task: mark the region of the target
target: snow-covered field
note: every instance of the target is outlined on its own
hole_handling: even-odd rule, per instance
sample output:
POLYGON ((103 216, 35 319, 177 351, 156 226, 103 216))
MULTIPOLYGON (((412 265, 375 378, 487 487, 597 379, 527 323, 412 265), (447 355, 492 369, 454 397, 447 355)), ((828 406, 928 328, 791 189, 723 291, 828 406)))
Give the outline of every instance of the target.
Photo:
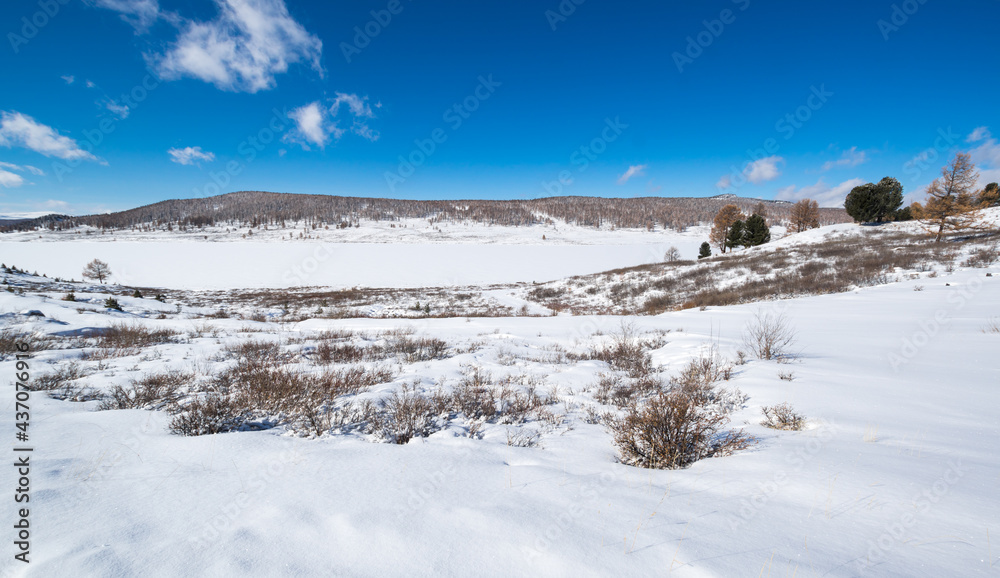
POLYGON ((0 258, 7 263, 47 272, 51 276, 79 279, 83 266, 95 257, 107 262, 113 273, 110 281, 125 285, 187 289, 227 289, 257 287, 277 288, 299 286, 362 287, 417 287, 549 281, 569 276, 661 261, 666 250, 673 244, 694 259, 700 240, 662 244, 588 245, 533 245, 411 244, 325 244, 318 242, 296 242, 284 243, 252 242, 238 243, 125 241, 113 243, 78 241, 39 243, 3 243, 0 236, 0 258))
POLYGON ((694 259, 708 234, 706 227, 694 227, 683 233, 674 231, 602 230, 577 226, 492 227, 479 224, 444 223, 432 226, 421 220, 409 220, 392 229, 389 223, 365 221, 360 228, 307 230, 310 238, 295 238, 302 228, 258 230, 251 236, 221 226, 184 232, 133 231, 104 234, 89 228, 58 232, 0 234, 0 261, 68 279, 79 278, 83 266, 95 257, 112 265, 112 281, 125 285, 187 289, 276 288, 298 286, 363 287, 419 287, 549 281, 570 276, 662 261, 668 248, 676 247, 684 259, 694 259))
MULTIPOLYGON (((58 346, 34 352, 33 377, 77 361, 85 374, 75 383, 96 393, 167 368, 189 372, 204 384, 233 364, 224 348, 256 338, 282 341, 297 365, 309 369, 322 331, 338 329, 371 336, 399 328, 447 342, 447 355, 423 361, 390 360, 395 377, 357 396, 378 401, 406 385, 428 394, 455 384, 474 366, 557 395, 544 416, 520 424, 448 418, 435 432, 402 445, 382 443, 378 435, 355 430, 309 436, 289 427, 191 437, 170 434, 170 413, 137 409, 97 411, 99 401, 66 402, 35 391, 31 395, 31 567, 12 561, 11 544, 0 575, 137 576, 489 575, 604 576, 631 575, 722 576, 986 576, 999 574, 1000 521, 1000 365, 995 360, 1000 341, 1000 265, 947 272, 900 272, 900 282, 843 293, 752 305, 688 310, 649 317, 575 316, 408 320, 314 319, 291 324, 208 318, 147 299, 131 301, 124 314, 33 295, 0 292, 0 312, 7 324, 56 336, 58 346), (797 331, 793 357, 784 361, 748 360, 721 386, 747 394, 729 424, 758 437, 753 448, 677 470, 647 470, 621 464, 610 434, 591 412, 615 410, 594 398, 599 375, 615 373, 606 363, 580 355, 618 331, 623 321, 657 340, 649 354, 664 380, 716 343, 721 356, 735 361, 746 325, 760 311, 783 312, 797 331), (96 349, 78 337, 121 321, 180 332, 181 338, 121 357, 80 356, 96 349), (808 420, 802 431, 777 431, 760 426, 762 406, 789 402, 808 420), (507 445, 511 435, 538 435, 536 447, 507 445), (46 317, 20 315, 35 308, 46 317)), ((49 264, 70 261, 67 274, 47 267, 25 252, 9 259, 5 244, 3 261, 52 275, 79 276, 82 254, 51 254, 49 264)), ((0 431, 15 433, 14 388, 9 388, 0 413, 0 431)), ((162 284, 177 287, 190 275, 219 275, 200 264, 162 284)), ((16 367, 10 359, 0 362, 5 383, 12 383, 16 367)), ((2 514, 8 529, 15 522, 13 501, 2 514)), ((9 470, 4 481, 12 493, 18 482, 9 470)))

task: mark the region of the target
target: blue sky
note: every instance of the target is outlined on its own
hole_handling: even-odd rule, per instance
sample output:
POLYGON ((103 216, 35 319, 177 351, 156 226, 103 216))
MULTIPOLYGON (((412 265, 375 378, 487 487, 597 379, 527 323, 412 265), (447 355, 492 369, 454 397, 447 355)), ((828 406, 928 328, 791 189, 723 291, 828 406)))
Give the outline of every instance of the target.
POLYGON ((811 3, 753 0, 618 3, 601 0, 451 2, 255 0, 39 0, 4 2, 0 8, 4 44, 0 48, 0 214, 43 211, 75 214, 122 209, 163 200, 248 190, 409 198, 530 198, 560 194, 612 196, 710 196, 725 192, 760 198, 814 198, 836 207, 853 185, 895 175, 915 199, 956 151, 971 151, 985 182, 1000 180, 998 93, 997 0, 811 3))

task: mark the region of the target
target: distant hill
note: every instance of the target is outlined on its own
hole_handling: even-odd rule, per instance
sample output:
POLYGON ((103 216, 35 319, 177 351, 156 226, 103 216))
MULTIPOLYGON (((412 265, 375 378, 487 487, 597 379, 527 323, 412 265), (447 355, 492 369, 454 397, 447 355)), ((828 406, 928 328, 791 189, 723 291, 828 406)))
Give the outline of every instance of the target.
MULTIPOLYGON (((576 226, 683 230, 688 227, 711 222, 721 206, 734 203, 747 213, 760 205, 772 223, 780 223, 788 219, 792 204, 788 202, 745 198, 729 195, 704 198, 688 197, 605 198, 572 196, 517 200, 411 200, 241 191, 212 197, 164 201, 115 213, 72 217, 63 215, 53 215, 0 225, 0 231, 26 231, 38 229, 64 230, 84 225, 113 230, 139 228, 194 227, 216 225, 243 227, 278 225, 300 221, 330 226, 351 226, 363 220, 392 221, 407 218, 427 219, 432 222, 467 221, 499 226, 524 226, 562 221, 576 226)), ((820 224, 829 224, 852 221, 843 209, 820 209, 820 224)))

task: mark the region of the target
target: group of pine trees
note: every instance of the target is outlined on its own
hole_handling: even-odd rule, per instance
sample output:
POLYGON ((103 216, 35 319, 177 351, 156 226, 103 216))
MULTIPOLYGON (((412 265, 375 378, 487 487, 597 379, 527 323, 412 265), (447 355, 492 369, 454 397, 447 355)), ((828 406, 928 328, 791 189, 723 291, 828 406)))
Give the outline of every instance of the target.
MULTIPOLYGON (((769 242, 771 237, 764 205, 760 202, 754 209, 752 213, 748 218, 737 205, 731 204, 722 207, 713 220, 713 227, 710 234, 710 241, 724 253, 729 249, 757 246, 769 242)), ((699 254, 699 258, 710 256, 710 245, 706 242, 702 246, 699 254)))

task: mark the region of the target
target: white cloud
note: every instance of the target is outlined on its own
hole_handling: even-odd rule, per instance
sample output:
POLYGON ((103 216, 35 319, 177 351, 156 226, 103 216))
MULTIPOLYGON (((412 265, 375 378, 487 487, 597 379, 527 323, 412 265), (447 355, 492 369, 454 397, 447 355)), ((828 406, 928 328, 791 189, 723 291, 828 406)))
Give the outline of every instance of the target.
POLYGON ((975 142, 982 140, 991 138, 991 134, 986 126, 982 126, 972 130, 974 131, 967 136, 966 142, 970 143, 975 142))
POLYGON ((60 77, 68 84, 72 84, 75 80, 75 77, 72 75, 64 75, 60 77))
POLYGON ((289 115, 295 122, 297 135, 293 136, 308 150, 307 142, 322 148, 327 144, 330 134, 336 128, 330 126, 326 118, 326 111, 317 101, 292 110, 289 115))
POLYGON ((252 93, 275 87, 275 74, 285 73, 291 63, 306 62, 322 75, 320 64, 323 43, 291 17, 283 0, 215 0, 220 10, 217 18, 210 22, 181 21, 183 32, 166 53, 151 57, 161 75, 167 79, 193 77, 213 84, 223 90, 252 93))
POLYGON ((777 165, 785 160, 779 156, 771 156, 749 163, 744 169, 744 173, 750 182, 756 184, 773 180, 779 177, 781 173, 777 165))
POLYGON ((93 0, 96 6, 112 10, 121 13, 121 18, 136 28, 137 31, 144 32, 160 18, 160 10, 157 0, 93 0))
POLYGON ((171 158, 171 161, 183 165, 191 165, 198 164, 200 161, 211 162, 215 160, 215 155, 211 152, 205 152, 199 145, 198 147, 172 148, 167 151, 171 158))
MULTIPOLYGON (((15 173, 0 168, 0 187, 7 188, 13 188, 21 186, 24 182, 24 178, 15 173)), ((0 166, 4 166, 6 163, 0 163, 0 166)))
POLYGON ((92 81, 91 80, 87 80, 86 83, 85 82, 87 88, 96 88, 96 84, 92 81))
POLYGON ((367 98, 361 98, 354 94, 347 94, 338 92, 330 108, 331 113, 335 116, 338 114, 340 105, 346 103, 350 111, 354 116, 371 118, 374 116, 372 110, 367 101, 367 98))
POLYGON ((795 185, 780 189, 775 198, 779 200, 795 201, 807 198, 817 201, 821 207, 843 207, 844 200, 849 192, 855 187, 864 184, 865 180, 858 178, 850 179, 832 187, 827 185, 821 177, 816 184, 796 189, 795 185))
POLYGON ((99 160, 94 155, 81 149, 75 140, 59 134, 49 126, 37 122, 32 118, 19 112, 9 111, 3 111, 0 115, 0 146, 8 147, 19 146, 29 149, 49 157, 54 157, 66 160, 99 160))
POLYGON ((979 180, 977 184, 980 188, 991 182, 1000 182, 1000 142, 992 136, 987 127, 978 127, 968 137, 967 142, 981 142, 978 146, 969 151, 972 159, 979 171, 979 180))
POLYGON ((36 167, 29 165, 18 165, 4 162, 0 162, 0 168, 8 169, 20 172, 29 172, 34 175, 38 176, 42 176, 45 174, 44 171, 36 167))
POLYGON ((731 175, 724 175, 716 182, 716 188, 720 190, 728 189, 731 185, 731 175))
POLYGON ((130 108, 126 105, 117 103, 109 98, 108 100, 104 102, 104 107, 110 112, 120 119, 124 119, 128 117, 130 113, 130 108))
POLYGON ((828 161, 821 167, 824 172, 837 167, 853 167, 862 164, 868 160, 866 151, 858 151, 856 147, 852 147, 848 150, 843 152, 841 158, 835 161, 828 161))
POLYGON ((288 114, 296 123, 296 127, 284 135, 283 141, 300 144, 306 151, 312 145, 324 148, 332 140, 337 141, 349 130, 360 137, 373 141, 379 139, 379 133, 367 125, 368 119, 374 118, 374 113, 368 103, 367 97, 360 97, 356 94, 336 93, 336 97, 327 105, 318 101, 294 109, 288 114), (347 105, 348 114, 352 116, 350 129, 342 128, 336 120, 340 113, 342 103, 347 105))
POLYGON ((623 174, 619 176, 617 183, 620 185, 624 184, 630 179, 635 176, 640 176, 644 174, 644 170, 649 166, 647 165, 633 165, 628 168, 623 174))

